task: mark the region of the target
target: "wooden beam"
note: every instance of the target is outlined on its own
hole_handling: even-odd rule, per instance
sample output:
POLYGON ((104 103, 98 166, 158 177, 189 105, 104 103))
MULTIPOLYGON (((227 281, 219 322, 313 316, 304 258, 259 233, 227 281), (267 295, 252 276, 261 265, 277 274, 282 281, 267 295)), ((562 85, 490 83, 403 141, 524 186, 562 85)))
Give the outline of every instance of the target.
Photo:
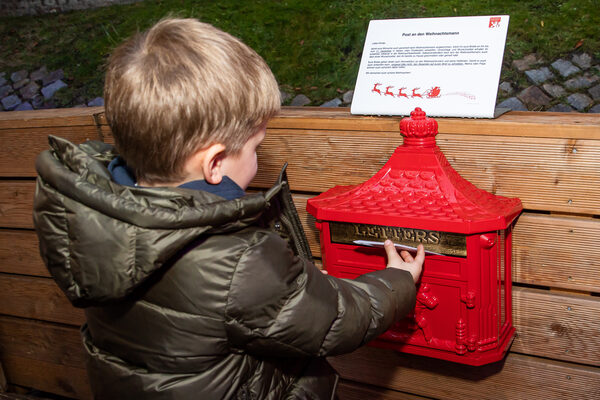
POLYGON ((519 218, 513 233, 513 280, 520 283, 532 284, 572 290, 587 291, 600 293, 600 246, 594 245, 600 241, 600 219, 556 216, 525 213, 519 218))
MULTIPOLYGON (((494 119, 440 118, 435 118, 438 123, 440 133, 451 133, 469 135, 490 135, 530 137, 545 137, 583 139, 600 139, 598 128, 600 124, 600 118, 599 114, 519 112, 512 111, 494 119)), ((325 110, 317 107, 284 107, 280 115, 271 120, 268 128, 299 129, 316 129, 399 132, 398 124, 402 117, 391 117, 351 115, 348 108, 329 109, 325 110)))
POLYGON ((75 143, 82 143, 87 140, 99 140, 98 132, 95 126, 91 125, 84 126, 71 126, 39 127, 5 130, 0 130, 0 143, 2 143, 0 150, 0 177, 36 177, 35 164, 35 160, 39 153, 50 148, 48 141, 48 136, 51 135, 59 136, 75 143))
POLYGON ((0 228, 33 228, 32 214, 35 185, 34 181, 0 181, 0 228))
POLYGON ((18 230, 2 229, 0 232, 0 272, 27 275, 50 277, 49 273, 40 257, 38 245, 38 239, 35 231, 25 230, 18 230))
POLYGON ((543 290, 515 287, 513 291, 513 313, 514 325, 517 331, 517 336, 512 346, 511 351, 555 359, 574 362, 596 366, 600 366, 600 325, 597 320, 600 315, 600 297, 571 295, 543 290))
POLYGON ((430 399, 424 397, 382 388, 364 385, 349 381, 341 380, 338 385, 336 393, 336 398, 340 400, 423 400, 430 399))
POLYGON ((43 391, 81 400, 91 400, 92 396, 86 371, 84 367, 72 367, 38 360, 34 358, 21 357, 10 355, 0 355, 0 359, 4 366, 8 382, 11 384, 37 389, 43 391))
POLYGON ((330 362, 343 378, 352 381, 444 400, 474 399, 483 400, 512 399, 557 399, 566 400, 597 399, 600 395, 600 372, 597 368, 550 360, 512 353, 508 355, 504 361, 480 367, 473 367, 424 357, 414 356, 368 346, 346 355, 330 358, 330 362))
POLYGON ((0 274, 0 314, 61 323, 79 326, 85 321, 83 310, 72 306, 66 297, 52 279, 4 274, 0 274))
POLYGON ((29 111, 15 111, 8 113, 0 113, 0 130, 6 129, 31 128, 46 128, 72 126, 91 126, 96 125, 95 120, 95 114, 99 114, 104 112, 104 107, 90 107, 88 108, 71 108, 53 109, 29 111))
POLYGON ((52 323, 14 317, 0 316, 0 354, 16 356, 26 358, 32 358, 49 363, 81 368, 85 368, 85 352, 78 327, 61 325, 52 323))

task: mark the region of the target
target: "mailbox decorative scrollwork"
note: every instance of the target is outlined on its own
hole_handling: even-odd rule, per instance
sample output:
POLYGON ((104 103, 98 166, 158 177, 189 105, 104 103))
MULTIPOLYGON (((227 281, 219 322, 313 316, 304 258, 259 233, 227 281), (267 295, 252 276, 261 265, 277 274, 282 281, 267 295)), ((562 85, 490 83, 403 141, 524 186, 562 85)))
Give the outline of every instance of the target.
POLYGON ((472 291, 468 291, 466 295, 462 296, 461 297, 461 301, 465 304, 467 308, 471 309, 475 307, 475 301, 476 293, 472 291))
POLYGON ((429 285, 425 283, 421 287, 417 294, 416 298, 418 302, 429 309, 434 309, 438 305, 439 301, 435 296, 429 293, 431 289, 429 285))

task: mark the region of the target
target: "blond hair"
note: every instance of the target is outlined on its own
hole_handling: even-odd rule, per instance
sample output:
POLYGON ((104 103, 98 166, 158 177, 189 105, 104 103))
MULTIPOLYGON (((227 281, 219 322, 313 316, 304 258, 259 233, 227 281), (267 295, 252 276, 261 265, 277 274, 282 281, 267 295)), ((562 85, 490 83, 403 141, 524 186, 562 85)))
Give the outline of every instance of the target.
POLYGON ((106 116, 114 136, 116 149, 134 171, 137 179, 153 184, 174 182, 184 179, 184 165, 190 156, 199 150, 216 143, 224 144, 226 153, 236 155, 265 122, 280 110, 280 93, 275 78, 264 60, 253 50, 236 38, 210 25, 197 20, 168 18, 160 21, 147 31, 128 40, 114 51, 109 60, 104 89, 106 116))

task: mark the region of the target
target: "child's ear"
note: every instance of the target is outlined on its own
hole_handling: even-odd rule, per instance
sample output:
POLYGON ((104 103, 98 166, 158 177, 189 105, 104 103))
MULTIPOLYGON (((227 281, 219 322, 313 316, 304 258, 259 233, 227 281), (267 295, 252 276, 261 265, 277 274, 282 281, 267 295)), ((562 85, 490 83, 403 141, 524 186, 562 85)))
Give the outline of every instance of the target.
POLYGON ((186 169, 193 179, 202 179, 211 184, 216 184, 220 183, 223 177, 222 166, 222 162, 225 156, 225 145, 217 143, 198 151, 190 158, 186 164, 186 169))
POLYGON ((202 171, 205 181, 211 184, 216 184, 220 183, 223 177, 222 166, 222 162, 225 155, 225 145, 218 143, 216 143, 205 149, 205 154, 202 160, 202 171))

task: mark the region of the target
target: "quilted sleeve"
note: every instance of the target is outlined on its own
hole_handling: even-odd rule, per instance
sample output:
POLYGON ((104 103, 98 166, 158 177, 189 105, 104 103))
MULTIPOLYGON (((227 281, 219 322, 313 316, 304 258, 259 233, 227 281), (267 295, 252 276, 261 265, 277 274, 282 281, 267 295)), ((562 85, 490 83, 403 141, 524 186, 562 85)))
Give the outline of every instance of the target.
POLYGON ((264 232, 258 235, 239 260, 230 288, 226 308, 226 327, 229 340, 233 347, 256 354, 274 356, 326 356, 350 352, 387 330, 393 322, 401 318, 414 308, 416 290, 410 273, 401 270, 387 269, 366 274, 354 280, 338 279, 321 273, 312 262, 294 255, 287 243, 277 235, 264 232))

